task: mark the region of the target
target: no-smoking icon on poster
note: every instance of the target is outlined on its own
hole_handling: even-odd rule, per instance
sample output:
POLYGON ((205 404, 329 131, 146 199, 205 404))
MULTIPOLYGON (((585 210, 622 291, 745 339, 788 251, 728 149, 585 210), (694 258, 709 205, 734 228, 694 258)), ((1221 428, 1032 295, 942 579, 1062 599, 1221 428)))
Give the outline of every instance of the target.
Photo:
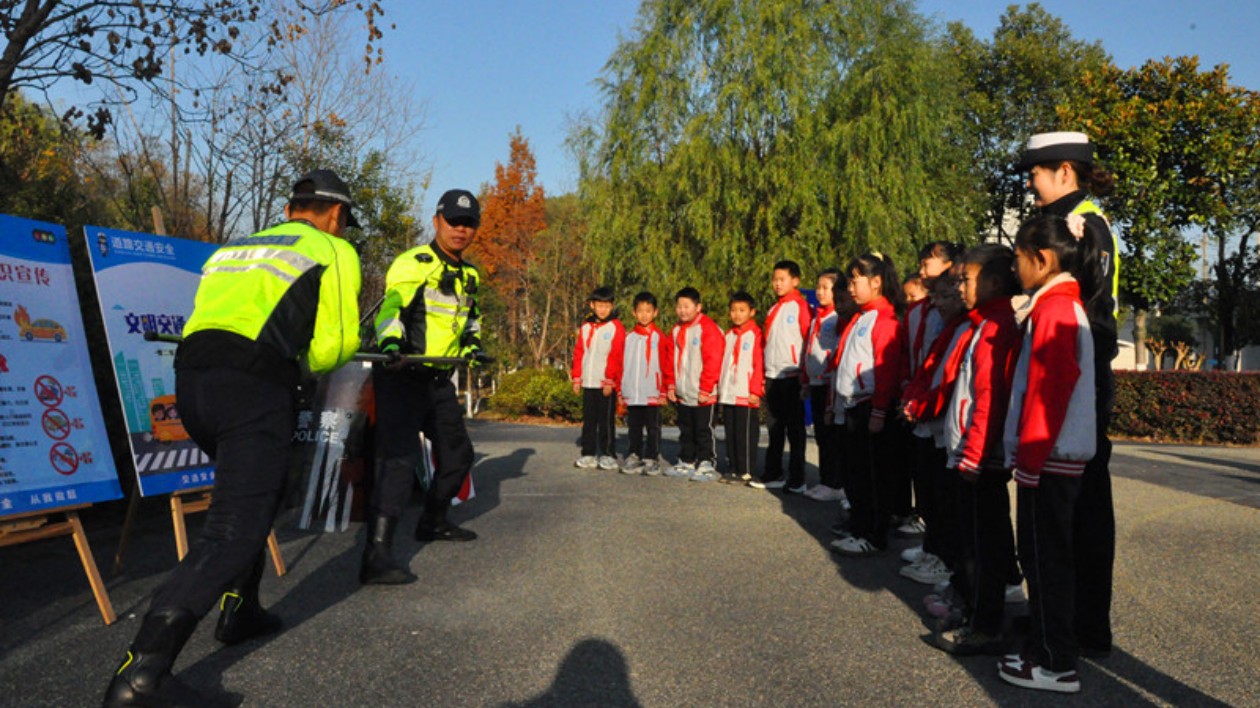
POLYGON ((42 375, 36 379, 33 388, 34 393, 38 400, 44 405, 51 408, 57 406, 62 402, 64 394, 63 388, 58 380, 51 376, 47 375, 42 375))
POLYGON ((50 463, 55 470, 62 475, 69 476, 75 473, 79 464, 79 460, 77 452, 72 446, 63 442, 53 444, 49 452, 50 463))

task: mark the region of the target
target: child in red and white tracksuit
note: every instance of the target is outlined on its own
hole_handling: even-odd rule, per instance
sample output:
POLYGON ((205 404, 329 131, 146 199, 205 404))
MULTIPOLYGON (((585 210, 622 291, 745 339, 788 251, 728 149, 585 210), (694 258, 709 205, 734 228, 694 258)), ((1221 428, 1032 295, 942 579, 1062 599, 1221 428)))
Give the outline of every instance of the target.
POLYGON ((621 382, 625 330, 620 321, 613 316, 613 294, 610 288, 601 287, 594 290, 588 301, 592 314, 588 316, 579 329, 574 351, 571 375, 574 392, 583 395, 583 422, 581 440, 581 455, 575 463, 580 468, 616 469, 618 465, 615 455, 615 434, 616 392, 621 382))
POLYGON ((835 351, 839 342, 840 330, 835 305, 835 290, 840 280, 840 272, 835 269, 828 269, 819 274, 815 291, 818 306, 811 321, 805 344, 801 377, 803 386, 802 398, 810 404, 815 442, 818 448, 819 483, 805 492, 805 496, 818 501, 844 501, 843 457, 840 447, 842 439, 840 427, 826 421, 826 411, 834 381, 835 351))
POLYGON ((1000 677, 1022 687, 1061 692, 1079 692, 1074 615, 1075 580, 1073 542, 1073 515, 1085 465, 1096 453, 1093 337, 1081 296, 1081 277, 1088 282, 1096 271, 1097 252, 1090 239, 1084 239, 1084 220, 1042 214, 1024 223, 1015 237, 1017 268, 1023 288, 1032 295, 1015 307, 1015 318, 1023 328, 1023 343, 1016 366, 1005 429, 1006 461, 1018 486, 1018 555, 1029 585, 1030 631, 1021 653, 1005 657, 999 664, 1000 677))
POLYGON ((678 320, 670 335, 673 358, 674 381, 667 391, 669 400, 676 403, 680 442, 679 462, 665 473, 676 478, 693 478, 699 481, 715 481, 718 477, 716 470, 716 451, 714 431, 717 394, 724 344, 723 333, 716 323, 704 314, 700 293, 693 287, 685 287, 676 294, 675 309, 678 320))
POLYGON ((896 442, 884 431, 887 420, 896 405, 901 386, 903 343, 895 306, 901 296, 901 287, 891 258, 878 253, 867 253, 849 264, 849 292, 860 309, 845 326, 837 350, 837 361, 831 410, 835 423, 843 423, 847 428, 846 449, 853 470, 847 495, 851 505, 847 536, 832 542, 831 549, 843 555, 859 557, 876 555, 887 547, 890 515, 888 504, 891 473, 887 468, 894 455, 889 445, 896 442))
POLYGON ((1014 254, 1008 247, 985 243, 966 252, 962 258, 963 278, 961 287, 970 325, 969 339, 956 374, 956 381, 945 412, 946 463, 951 473, 962 477, 955 485, 955 517, 959 533, 958 555, 952 582, 967 623, 935 637, 939 647, 954 654, 1001 653, 1008 571, 1015 562, 1014 538, 1011 527, 1008 484, 1012 475, 1004 463, 1003 433, 1013 372, 1021 341, 1010 299, 1018 290, 1012 269, 1014 254))
POLYGON ((761 399, 765 394, 762 332, 753 318, 756 312, 752 298, 747 292, 739 291, 731 295, 729 313, 732 326, 726 333, 718 395, 725 423, 728 467, 721 481, 729 483, 742 484, 751 479, 756 464, 760 425, 759 410, 761 399))
POLYGON ((779 489, 798 494, 806 491, 804 474, 805 446, 804 409, 801 398, 800 370, 811 314, 809 305, 799 291, 801 269, 795 261, 784 260, 776 263, 772 273, 772 290, 778 299, 768 313, 764 324, 768 442, 762 474, 749 484, 757 488, 779 489), (784 478, 782 459, 785 441, 789 447, 788 473, 784 478))
POLYGON ((652 476, 659 474, 658 458, 660 449, 661 421, 660 411, 666 400, 668 389, 673 380, 672 351, 669 339, 653 323, 658 312, 656 299, 650 292, 642 292, 635 296, 633 306, 636 323, 625 339, 620 395, 626 407, 626 419, 628 430, 628 452, 622 463, 622 472, 628 474, 639 473, 652 476))

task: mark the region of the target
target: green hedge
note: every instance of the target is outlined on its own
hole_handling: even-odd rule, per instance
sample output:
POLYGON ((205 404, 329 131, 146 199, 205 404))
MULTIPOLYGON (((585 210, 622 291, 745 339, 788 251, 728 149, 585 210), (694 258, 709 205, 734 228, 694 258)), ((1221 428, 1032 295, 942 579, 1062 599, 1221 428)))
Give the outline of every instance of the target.
POLYGON ((1137 372, 1119 370, 1116 374, 1116 402, 1110 430, 1112 434, 1164 442, 1254 444, 1260 441, 1260 373, 1239 373, 1204 371, 1137 372))
MULTIPOLYGON (((508 416, 539 416, 572 422, 582 422, 582 397, 573 393, 567 372, 552 368, 523 369, 504 376, 489 403, 490 409, 508 416)), ((674 425, 676 421, 676 409, 672 404, 661 407, 662 425, 674 425)))
POLYGON ((569 378, 565 371, 552 368, 524 369, 504 375, 494 395, 490 400, 490 408, 509 416, 540 416, 569 421, 580 421, 582 410, 581 396, 573 392, 569 378))

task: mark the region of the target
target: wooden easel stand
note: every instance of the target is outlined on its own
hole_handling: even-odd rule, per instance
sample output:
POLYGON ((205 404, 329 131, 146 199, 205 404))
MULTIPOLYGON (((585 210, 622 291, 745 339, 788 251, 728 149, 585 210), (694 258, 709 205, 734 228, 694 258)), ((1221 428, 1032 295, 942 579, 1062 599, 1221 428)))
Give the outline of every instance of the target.
POLYGON ((109 625, 116 621, 116 616, 98 569, 77 511, 91 505, 83 504, 50 511, 43 511, 17 515, 0 520, 0 547, 10 546, 53 537, 68 535, 72 537, 89 583, 105 624, 109 625), (55 521, 51 518, 56 514, 64 514, 65 521, 55 521))

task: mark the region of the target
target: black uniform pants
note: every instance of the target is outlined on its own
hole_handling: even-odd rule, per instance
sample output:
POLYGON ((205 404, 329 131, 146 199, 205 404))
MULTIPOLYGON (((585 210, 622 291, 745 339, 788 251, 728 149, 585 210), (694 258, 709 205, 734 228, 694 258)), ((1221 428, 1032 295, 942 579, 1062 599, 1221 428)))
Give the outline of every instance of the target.
POLYGON ((422 455, 419 433, 423 433, 432 446, 435 465, 433 482, 426 493, 424 509, 425 517, 435 522, 443 520, 450 502, 459 491, 473 464, 473 450, 455 388, 447 374, 418 366, 394 370, 378 366, 372 370, 377 416, 376 437, 376 478, 369 506, 372 515, 395 517, 401 514, 413 490, 422 455))
POLYGON ((751 475, 755 472, 759 442, 760 424, 758 408, 728 404, 723 404, 723 413, 726 435, 725 446, 729 472, 738 476, 751 475))
POLYGON ((1110 649, 1112 642, 1110 618, 1116 533, 1109 464, 1112 446, 1107 434, 1115 398, 1115 383, 1109 360, 1104 354, 1099 356, 1095 371, 1097 436, 1095 457, 1086 465, 1081 481, 1081 488, 1074 515, 1074 556, 1076 564, 1076 626, 1077 638, 1081 646, 1097 650, 1110 649))
POLYGON ((954 501, 951 483, 957 475, 945 468, 947 457, 945 449, 936 447, 933 438, 916 438, 914 440, 914 454, 920 480, 919 488, 924 490, 919 506, 925 525, 923 547, 925 551, 939 557, 949 566, 954 557, 951 541, 955 536, 955 525, 953 513, 954 501))
POLYGON ((1058 672, 1076 669, 1078 649, 1074 628, 1076 587, 1073 533, 1073 515, 1081 485, 1080 477, 1042 474, 1038 488, 1019 488, 1017 498, 1019 559, 1029 586, 1030 630, 1023 653, 1045 669, 1058 672))
POLYGON ((677 407, 677 421, 680 432, 680 445, 679 462, 696 463, 706 461, 716 463, 716 452, 714 430, 716 405, 694 406, 679 403, 677 407))
POLYGON ((840 489, 843 485, 841 474, 841 456, 839 448, 839 430, 837 426, 826 423, 825 418, 830 386, 829 384, 810 387, 810 402, 815 441, 819 452, 819 483, 833 489, 840 489))
POLYGON ((235 588, 255 593, 260 574, 254 572, 274 522, 289 468, 295 419, 295 391, 278 381, 280 377, 269 378, 229 368, 177 369, 176 392, 183 425, 196 444, 216 462, 212 500, 199 537, 190 545, 189 552, 154 594, 150 611, 184 609, 204 617, 224 591, 235 588))
POLYGON ((659 457, 661 429, 661 415, 659 406, 627 406, 626 413, 626 418, 628 429, 628 455, 633 454, 638 456, 643 460, 655 460, 659 457))
POLYGON ((581 456, 614 456, 616 399, 615 395, 605 396, 601 388, 582 388, 583 420, 581 438, 581 456))
POLYGON ((867 402, 845 411, 847 457, 853 467, 847 496, 851 504, 849 530, 853 535, 867 540, 879 550, 887 547, 890 522, 890 475, 888 470, 889 448, 896 440, 887 432, 871 434, 868 428, 871 413, 871 404, 867 402))
POLYGON ((952 581, 968 609, 972 629, 993 636, 1001 634, 1005 609, 1005 588, 1009 568, 1015 557, 1015 542, 1010 520, 1010 506, 1008 486, 1012 474, 1006 469, 984 469, 975 481, 964 479, 956 469, 947 472, 959 477, 956 511, 960 532, 959 558, 952 581))
POLYGON ((913 433, 913 425, 903 420, 890 417, 887 428, 897 442, 890 446, 889 470, 892 475, 892 488, 893 502, 891 506, 891 514, 905 519, 917 513, 921 518, 923 514, 923 497, 927 496, 925 480, 920 469, 915 463, 914 451, 917 440, 913 433))
POLYGON ((785 441, 790 447, 787 483, 789 487, 797 487, 804 483, 805 436, 803 403, 801 399, 801 383, 795 375, 787 378, 767 379, 766 399, 768 412, 768 443, 762 480, 780 480, 783 476, 782 459, 785 441))

